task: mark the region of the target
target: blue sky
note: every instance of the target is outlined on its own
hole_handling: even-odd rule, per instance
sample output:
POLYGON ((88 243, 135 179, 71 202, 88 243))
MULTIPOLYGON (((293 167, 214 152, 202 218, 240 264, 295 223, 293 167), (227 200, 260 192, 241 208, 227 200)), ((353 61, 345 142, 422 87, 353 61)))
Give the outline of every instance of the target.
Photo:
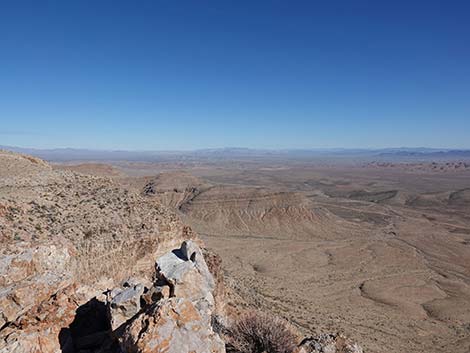
POLYGON ((16 1, 0 1, 0 144, 42 148, 75 147, 106 149, 159 150, 189 149, 234 146, 255 148, 376 147, 410 146, 470 148, 470 3, 466 1, 223 1, 108 1, 94 0, 60 1, 16 1))

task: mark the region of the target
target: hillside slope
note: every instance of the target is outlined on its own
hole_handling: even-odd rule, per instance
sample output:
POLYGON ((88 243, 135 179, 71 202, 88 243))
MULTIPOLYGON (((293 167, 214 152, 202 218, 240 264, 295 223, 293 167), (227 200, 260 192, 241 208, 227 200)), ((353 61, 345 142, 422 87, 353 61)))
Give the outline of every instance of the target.
POLYGON ((51 352, 59 350, 59 333, 71 323, 78 308, 95 296, 130 276, 151 277, 155 259, 160 254, 179 246, 183 240, 194 237, 191 230, 183 225, 175 214, 159 203, 122 189, 110 179, 84 175, 68 171, 53 170, 47 163, 32 157, 1 151, 0 156, 0 287, 0 352, 51 352))

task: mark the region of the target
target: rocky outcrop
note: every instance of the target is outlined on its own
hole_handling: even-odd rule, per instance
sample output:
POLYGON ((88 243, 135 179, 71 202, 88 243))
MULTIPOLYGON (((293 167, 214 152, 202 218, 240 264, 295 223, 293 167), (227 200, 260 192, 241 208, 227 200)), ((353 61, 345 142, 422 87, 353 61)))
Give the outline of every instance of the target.
POLYGON ((0 352, 17 352, 54 351, 59 345, 57 337, 61 328, 72 320, 77 306, 77 298, 74 293, 71 273, 69 269, 74 251, 73 246, 69 242, 57 240, 58 241, 36 245, 26 242, 3 248, 0 260, 0 352))
POLYGON ((3 289, 0 296, 2 325, 0 333, 0 352, 59 352, 74 353, 85 349, 91 352, 117 352, 121 349, 126 352, 225 353, 225 346, 218 334, 213 331, 211 323, 215 313, 214 280, 208 268, 200 248, 194 241, 185 241, 180 247, 164 254, 156 260, 154 280, 132 278, 125 281, 118 287, 98 296, 91 290, 71 282, 69 266, 71 249, 50 244, 46 247, 18 249, 17 254, 3 257, 1 264, 3 289), (24 282, 24 286, 14 286, 15 281, 24 282))
POLYGON ((124 288, 117 288, 109 292, 108 297, 108 308, 111 328, 114 330, 138 313, 141 309, 141 297, 144 292, 144 285, 140 283, 130 283, 125 282, 124 288))
POLYGON ((225 352, 225 345, 218 335, 212 329, 210 323, 210 316, 208 312, 199 309, 195 303, 187 299, 183 298, 171 297, 173 298, 164 299, 151 306, 150 309, 136 317, 125 330, 124 334, 120 339, 122 348, 127 352, 132 353, 154 353, 158 352, 179 353, 220 353, 225 352))
POLYGON ((13 176, 17 178, 17 177, 27 175, 29 176, 38 172, 52 169, 47 163, 40 159, 35 157, 12 152, 4 150, 0 150, 0 162, 1 166, 0 171, 0 178, 4 178, 13 176))
POLYGON ((214 279, 209 271, 202 252, 198 245, 192 241, 185 241, 180 248, 169 252, 156 260, 156 284, 151 288, 147 289, 143 299, 148 307, 130 320, 121 330, 118 334, 122 349, 127 352, 145 353, 150 352, 187 353, 225 352, 225 346, 222 340, 213 330, 211 324, 215 308, 213 293, 215 286, 214 279))
MULTIPOLYGON (((48 298, 32 308, 27 313, 16 320, 8 323, 2 328, 0 336, 0 353, 36 353, 61 352, 61 349, 66 347, 68 338, 64 338, 61 342, 61 334, 62 328, 72 322, 80 299, 75 294, 75 286, 70 286, 55 293, 48 298)), ((34 295, 32 289, 29 295, 34 299, 34 295)))
POLYGON ((14 322, 23 314, 43 301, 51 297, 54 293, 70 284, 71 277, 67 269, 70 262, 73 247, 68 244, 43 244, 35 246, 25 242, 15 246, 15 249, 9 248, 3 249, 3 255, 0 259, 0 327, 9 322, 14 322))
POLYGON ((170 296, 183 297, 195 301, 205 301, 213 305, 214 301, 212 293, 215 287, 214 279, 209 271, 201 250, 193 241, 185 241, 180 248, 166 254, 159 258, 156 262, 156 275, 159 280, 170 285, 170 296))

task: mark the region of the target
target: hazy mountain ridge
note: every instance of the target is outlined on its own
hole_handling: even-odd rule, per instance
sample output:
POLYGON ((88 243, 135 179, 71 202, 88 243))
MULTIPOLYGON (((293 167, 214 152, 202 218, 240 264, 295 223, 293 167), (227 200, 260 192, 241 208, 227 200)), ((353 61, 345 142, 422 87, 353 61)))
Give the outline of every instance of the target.
POLYGON ((333 158, 337 160, 353 158, 359 160, 398 160, 408 161, 437 159, 439 160, 470 159, 470 150, 465 149, 427 148, 410 148, 406 147, 396 148, 365 149, 331 148, 305 149, 262 149, 240 148, 235 147, 229 148, 202 149, 189 151, 148 151, 108 150, 78 149, 72 148, 40 149, 9 146, 0 146, 3 149, 34 156, 53 162, 80 161, 131 161, 152 162, 169 160, 177 156, 183 159, 204 159, 209 158, 213 159, 236 158, 283 158, 287 157, 296 160, 333 158))

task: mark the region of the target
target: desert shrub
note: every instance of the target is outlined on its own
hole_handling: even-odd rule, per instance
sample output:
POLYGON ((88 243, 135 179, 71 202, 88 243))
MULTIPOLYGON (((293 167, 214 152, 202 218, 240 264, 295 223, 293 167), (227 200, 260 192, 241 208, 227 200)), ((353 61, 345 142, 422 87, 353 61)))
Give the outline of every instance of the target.
POLYGON ((296 348, 296 336, 290 328, 287 322, 281 319, 264 313, 253 312, 243 316, 234 323, 228 331, 227 344, 227 352, 234 353, 292 353, 296 348))

